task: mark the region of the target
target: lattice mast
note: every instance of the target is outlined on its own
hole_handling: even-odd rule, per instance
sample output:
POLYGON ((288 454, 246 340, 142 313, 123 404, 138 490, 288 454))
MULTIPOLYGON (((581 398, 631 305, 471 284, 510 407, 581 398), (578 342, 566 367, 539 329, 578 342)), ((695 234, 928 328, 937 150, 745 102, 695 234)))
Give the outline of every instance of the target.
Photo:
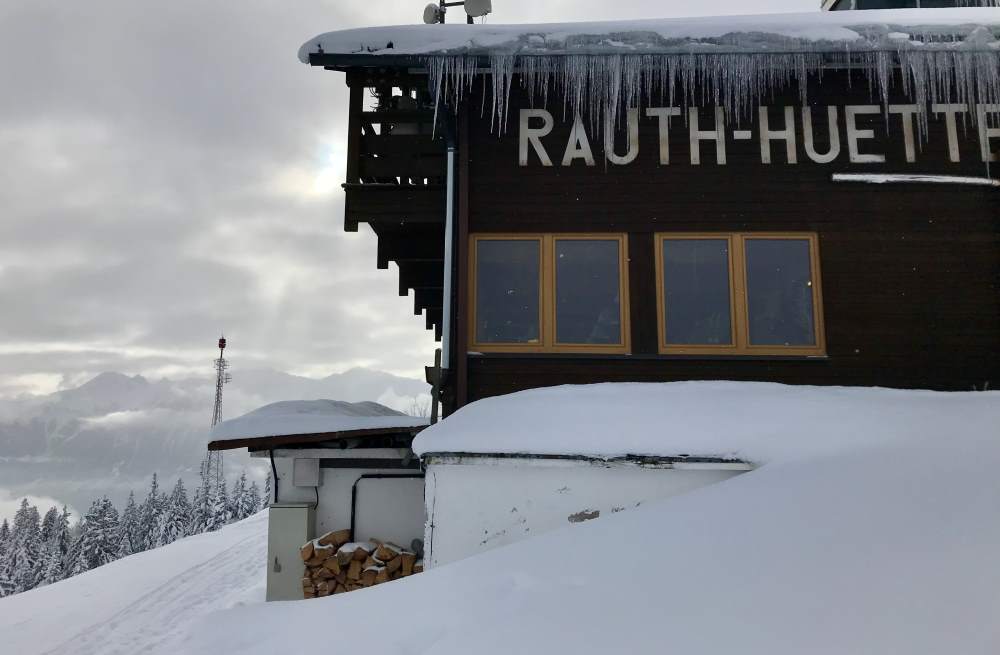
MULTIPOLYGON (((226 347, 226 340, 223 335, 218 341, 219 357, 213 362, 217 373, 214 408, 211 426, 216 426, 221 419, 222 398, 224 385, 231 381, 231 376, 228 372, 229 364, 224 357, 224 351, 226 347)), ((209 451, 207 461, 207 469, 206 476, 216 487, 224 477, 222 451, 209 451)))

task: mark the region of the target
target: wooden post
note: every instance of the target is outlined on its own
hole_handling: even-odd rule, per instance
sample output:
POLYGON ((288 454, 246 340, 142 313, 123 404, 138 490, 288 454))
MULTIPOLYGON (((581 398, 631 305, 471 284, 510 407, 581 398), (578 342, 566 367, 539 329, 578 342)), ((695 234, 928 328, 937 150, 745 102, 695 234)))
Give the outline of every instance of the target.
POLYGON ((469 254, 469 215, 470 211, 469 182, 470 143, 469 134, 469 103, 464 101, 459 112, 458 135, 458 183, 457 242, 455 251, 457 258, 457 282, 454 306, 455 322, 455 351, 453 360, 457 373, 456 377, 455 410, 468 403, 468 344, 469 326, 468 322, 469 274, 468 268, 469 254))

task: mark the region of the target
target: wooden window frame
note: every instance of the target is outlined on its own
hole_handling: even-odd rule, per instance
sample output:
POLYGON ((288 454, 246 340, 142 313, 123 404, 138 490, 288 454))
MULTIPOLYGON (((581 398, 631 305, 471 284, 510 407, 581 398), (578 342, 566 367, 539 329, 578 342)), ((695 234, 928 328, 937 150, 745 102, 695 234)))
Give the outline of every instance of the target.
POLYGON ((627 235, 623 233, 477 233, 469 236, 469 273, 470 281, 468 293, 469 314, 468 342, 470 351, 486 353, 530 353, 605 354, 630 354, 631 342, 628 269, 628 244, 627 235), (619 250, 619 301, 621 340, 618 344, 569 344, 556 342, 556 282, 555 245, 557 240, 592 240, 617 241, 619 250), (539 343, 478 343, 477 338, 477 300, 478 272, 476 259, 479 241, 529 240, 539 242, 540 271, 539 288, 539 343))
POLYGON ((679 355, 787 356, 826 356, 826 350, 818 235, 814 232, 659 232, 654 235, 658 348, 660 354, 679 355), (731 345, 697 344, 667 344, 666 339, 663 252, 663 241, 668 240, 707 240, 727 240, 729 252, 729 271, 731 338, 731 345), (815 346, 753 345, 749 343, 749 317, 745 243, 754 239, 767 239, 806 240, 809 245, 810 268, 815 346))

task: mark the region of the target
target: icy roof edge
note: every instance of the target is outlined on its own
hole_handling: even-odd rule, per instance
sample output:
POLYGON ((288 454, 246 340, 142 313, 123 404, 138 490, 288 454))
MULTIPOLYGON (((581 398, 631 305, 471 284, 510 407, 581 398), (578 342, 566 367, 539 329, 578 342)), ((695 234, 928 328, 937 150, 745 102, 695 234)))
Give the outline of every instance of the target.
POLYGON ((939 9, 881 10, 858 12, 823 12, 705 17, 623 21, 509 25, 412 25, 362 28, 324 33, 306 42, 299 50, 299 60, 309 64, 311 54, 378 58, 396 56, 588 55, 643 54, 821 52, 851 50, 897 50, 905 48, 970 49, 1000 52, 1000 11, 994 8, 951 8, 939 9))

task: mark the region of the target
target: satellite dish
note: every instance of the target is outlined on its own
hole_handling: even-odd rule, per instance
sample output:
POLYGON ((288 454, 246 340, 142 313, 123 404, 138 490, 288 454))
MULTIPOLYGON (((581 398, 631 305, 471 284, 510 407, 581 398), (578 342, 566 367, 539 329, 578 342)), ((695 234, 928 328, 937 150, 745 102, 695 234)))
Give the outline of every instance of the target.
POLYGON ((482 17, 492 12, 491 0, 465 0, 464 5, 465 12, 471 17, 482 17))
POLYGON ((426 6, 423 13, 423 22, 426 24, 433 24, 440 23, 442 11, 440 7, 436 4, 431 3, 426 6))

